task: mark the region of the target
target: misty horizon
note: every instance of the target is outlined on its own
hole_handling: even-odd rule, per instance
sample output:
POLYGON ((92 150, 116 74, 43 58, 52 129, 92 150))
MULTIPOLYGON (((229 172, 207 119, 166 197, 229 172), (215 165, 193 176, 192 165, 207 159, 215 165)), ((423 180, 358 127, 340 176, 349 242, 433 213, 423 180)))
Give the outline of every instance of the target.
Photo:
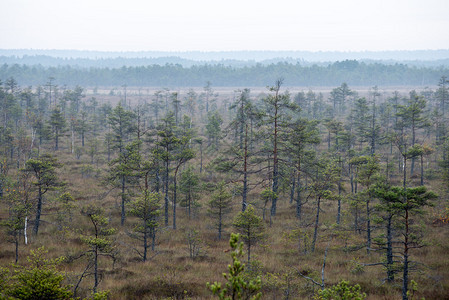
POLYGON ((449 48, 447 49, 400 50, 370 51, 371 50, 360 51, 319 51, 293 50, 289 51, 285 50, 280 51, 274 50, 243 50, 221 51, 156 51, 151 50, 139 51, 109 51, 87 50, 65 49, 0 49, 0 56, 22 58, 32 56, 46 56, 54 58, 69 59, 91 59, 138 58, 148 59, 153 58, 170 58, 175 57, 197 61, 243 60, 254 61, 256 62, 273 59, 296 59, 311 62, 322 62, 344 60, 392 60, 396 61, 417 60, 421 60, 425 61, 449 59, 449 48))

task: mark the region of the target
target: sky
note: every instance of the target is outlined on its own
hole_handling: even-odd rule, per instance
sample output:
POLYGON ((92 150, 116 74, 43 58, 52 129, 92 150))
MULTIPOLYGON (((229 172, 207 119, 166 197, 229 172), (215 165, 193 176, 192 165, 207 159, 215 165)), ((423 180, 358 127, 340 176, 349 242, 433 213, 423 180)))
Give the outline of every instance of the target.
POLYGON ((45 0, 0 0, 0 49, 64 49, 110 51, 221 51, 256 50, 293 51, 362 51, 406 50, 449 49, 449 0, 271 0, 225 0, 219 1, 207 0, 45 0))

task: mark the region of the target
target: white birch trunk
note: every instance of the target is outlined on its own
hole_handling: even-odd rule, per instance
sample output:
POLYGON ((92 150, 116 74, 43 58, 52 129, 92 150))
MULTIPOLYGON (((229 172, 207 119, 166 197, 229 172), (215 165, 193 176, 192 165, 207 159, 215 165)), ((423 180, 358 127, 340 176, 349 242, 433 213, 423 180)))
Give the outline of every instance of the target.
POLYGON ((25 217, 24 230, 24 240, 26 246, 27 244, 27 216, 25 217))

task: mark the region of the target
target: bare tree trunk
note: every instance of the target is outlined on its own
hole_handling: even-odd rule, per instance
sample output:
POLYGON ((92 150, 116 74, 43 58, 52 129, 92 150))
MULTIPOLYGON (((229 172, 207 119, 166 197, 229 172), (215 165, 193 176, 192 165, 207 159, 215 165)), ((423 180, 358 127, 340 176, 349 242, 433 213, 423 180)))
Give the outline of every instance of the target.
POLYGON ((203 165, 203 147, 201 142, 200 147, 200 173, 202 173, 203 165))
POLYGON ((421 167, 420 185, 423 186, 424 184, 424 170, 423 159, 423 155, 421 155, 421 163, 420 161, 421 167))
POLYGON ((176 210, 177 192, 177 175, 179 168, 180 165, 179 164, 176 168, 174 175, 173 182, 174 186, 173 197, 173 229, 176 229, 176 210))
POLYGON ((125 192, 126 180, 125 176, 122 176, 121 189, 121 226, 123 226, 125 221, 126 216, 125 213, 125 192))
POLYGON ((96 245, 94 253, 94 283, 93 292, 96 293, 99 281, 98 278, 98 248, 96 245))
POLYGON ((275 99, 274 124, 274 137, 273 160, 273 179, 272 190, 274 194, 274 196, 272 200, 271 212, 271 216, 276 216, 276 212, 278 195, 278 145, 277 147, 278 139, 278 102, 279 94, 278 96, 280 86, 280 82, 278 82, 278 85, 276 91, 275 99))
POLYGON ((248 191, 247 183, 248 179, 247 178, 247 159, 248 151, 247 153, 248 147, 247 143, 248 129, 248 125, 246 125, 245 137, 244 148, 244 173, 243 184, 242 203, 242 212, 246 210, 247 204, 247 189, 248 191))
POLYGON ((394 281, 393 262, 393 258, 392 237, 392 215, 390 214, 388 218, 387 229, 387 280, 388 282, 392 282, 394 281))
POLYGON ((350 164, 349 167, 350 177, 351 193, 354 194, 354 179, 353 168, 350 164))
POLYGON ((35 221, 34 228, 34 234, 37 235, 38 233, 40 222, 42 207, 43 197, 42 190, 42 189, 39 185, 38 194, 38 201, 37 205, 35 221))
POLYGON ((19 247, 19 239, 18 232, 16 232, 15 235, 15 242, 14 240, 15 246, 15 263, 19 262, 18 261, 19 255, 18 249, 19 247))
MULTIPOLYGON (((403 276, 402 295, 402 299, 404 300, 408 300, 408 294, 407 296, 408 286, 408 253, 409 245, 408 241, 409 235, 409 218, 408 199, 406 199, 405 220, 404 244, 403 263, 403 276)), ((406 197, 405 193, 406 191, 406 172, 407 158, 405 153, 403 154, 404 158, 404 164, 403 181, 404 197, 406 197)))
POLYGON ((301 168, 300 161, 298 161, 297 174, 297 185, 296 192, 297 196, 296 203, 296 217, 299 219, 301 219, 302 206, 301 191, 301 168))
POLYGON ((371 231, 370 212, 370 203, 371 195, 368 195, 368 197, 366 201, 366 205, 367 221, 367 242, 366 246, 367 254, 370 254, 371 244, 371 231))
POLYGON ((292 204, 294 199, 296 184, 296 180, 295 171, 292 171, 291 178, 290 196, 290 204, 292 204))
POLYGON ((247 248, 248 256, 247 254, 248 261, 248 265, 250 264, 251 252, 251 236, 249 232, 248 233, 248 241, 247 248))
POLYGON ((165 183, 165 197, 164 202, 165 200, 165 226, 168 226, 168 207, 169 203, 168 192, 169 182, 168 184, 169 170, 169 163, 167 160, 166 165, 165 183))
POLYGON ((152 243, 151 246, 153 252, 155 249, 155 244, 156 232, 155 228, 152 228, 151 235, 152 239, 152 243))
POLYGON ((278 190, 278 161, 277 154, 278 156, 277 149, 277 119, 275 119, 275 134, 274 141, 273 162, 273 179, 272 190, 274 194, 274 196, 272 200, 271 212, 271 216, 275 216, 276 214, 277 203, 278 195, 277 196, 278 190))
MULTIPOLYGON (((415 124, 414 120, 412 120, 412 142, 411 146, 413 147, 414 146, 416 141, 415 124)), ((412 157, 411 166, 410 176, 412 176, 414 172, 415 166, 415 157, 412 157)))
POLYGON ((221 240, 222 230, 222 211, 220 206, 219 213, 218 229, 218 240, 221 240))
POLYGON ((71 132, 71 154, 75 153, 74 152, 75 136, 73 127, 72 125, 71 132))
MULTIPOLYGON (((341 201, 342 183, 342 174, 340 174, 340 176, 338 184, 338 197, 337 202, 338 200, 337 218, 337 224, 340 224, 341 218, 341 201)), ((343 168, 343 164, 340 156, 340 165, 341 169, 340 173, 342 172, 343 168)))
POLYGON ((191 199, 192 201, 191 197, 191 193, 190 190, 187 196, 186 203, 187 201, 187 207, 189 221, 191 218, 191 199))
POLYGON ((319 196, 317 200, 317 208, 315 221, 314 230, 314 234, 313 238, 311 251, 314 252, 315 248, 315 246, 317 238, 318 228, 319 222, 320 208, 321 196, 319 196))
POLYGON ((147 240, 148 232, 148 228, 146 220, 144 220, 144 235, 143 237, 144 241, 144 246, 143 261, 145 262, 147 259, 147 255, 148 245, 147 240))
POLYGON ((406 210, 405 223, 405 230, 404 239, 405 237, 404 246, 403 269, 403 276, 402 295, 402 299, 404 300, 408 300, 408 294, 407 296, 408 288, 408 273, 409 269, 408 264, 409 264, 408 257, 408 244, 409 226, 408 213, 408 209, 406 210))

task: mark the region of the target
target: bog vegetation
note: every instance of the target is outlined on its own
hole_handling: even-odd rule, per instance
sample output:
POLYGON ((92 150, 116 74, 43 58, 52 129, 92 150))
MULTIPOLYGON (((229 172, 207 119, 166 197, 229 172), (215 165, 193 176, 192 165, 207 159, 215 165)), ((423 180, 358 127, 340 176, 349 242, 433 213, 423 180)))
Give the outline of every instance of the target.
POLYGON ((281 78, 262 92, 245 89, 219 94, 208 81, 203 88, 143 90, 124 85, 108 91, 81 87, 57 86, 55 77, 39 87, 23 86, 12 77, 0 83, 0 298, 37 299, 103 298, 118 299, 207 299, 215 297, 278 299, 380 299, 447 298, 449 287, 449 224, 448 184, 449 176, 449 82, 443 75, 432 87, 421 90, 383 90, 377 86, 358 91, 345 83, 326 91, 307 90, 292 94, 285 90, 281 78))

